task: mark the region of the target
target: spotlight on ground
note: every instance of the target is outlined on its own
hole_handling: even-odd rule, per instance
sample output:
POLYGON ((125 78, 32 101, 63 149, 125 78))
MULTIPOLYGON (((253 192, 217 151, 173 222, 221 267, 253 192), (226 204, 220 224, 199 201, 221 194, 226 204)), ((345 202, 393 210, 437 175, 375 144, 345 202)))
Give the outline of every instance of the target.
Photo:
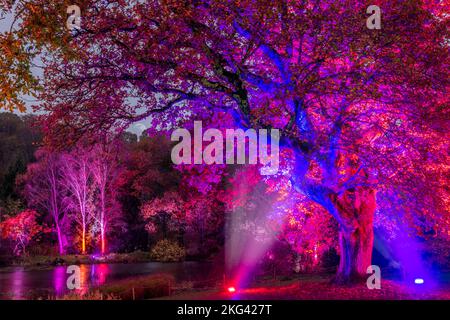
POLYGON ((236 291, 235 287, 231 286, 227 288, 227 291, 230 293, 235 293, 236 291))
POLYGON ((414 281, 414 283, 419 285, 424 284, 424 279, 420 278, 416 278, 414 281))

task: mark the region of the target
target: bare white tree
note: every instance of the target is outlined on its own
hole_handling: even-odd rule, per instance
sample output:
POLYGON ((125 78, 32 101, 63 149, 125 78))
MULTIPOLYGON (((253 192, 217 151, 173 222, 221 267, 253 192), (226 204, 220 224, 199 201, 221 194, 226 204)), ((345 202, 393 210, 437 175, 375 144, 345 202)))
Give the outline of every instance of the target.
POLYGON ((24 184, 25 196, 30 206, 36 209, 45 211, 49 213, 54 223, 58 241, 58 248, 61 255, 65 253, 65 247, 67 243, 66 233, 67 209, 63 202, 64 195, 65 191, 61 185, 62 173, 62 163, 59 154, 50 151, 46 149, 41 149, 36 152, 37 161, 29 165, 26 173, 20 178, 24 184))
POLYGON ((93 190, 93 178, 89 167, 91 164, 90 153, 82 148, 80 148, 70 153, 67 153, 62 156, 63 166, 63 177, 62 182, 69 194, 66 200, 68 205, 73 213, 74 220, 80 228, 81 236, 81 251, 84 255, 86 252, 86 238, 88 227, 92 220, 92 211, 90 207, 90 202, 92 198, 93 190))

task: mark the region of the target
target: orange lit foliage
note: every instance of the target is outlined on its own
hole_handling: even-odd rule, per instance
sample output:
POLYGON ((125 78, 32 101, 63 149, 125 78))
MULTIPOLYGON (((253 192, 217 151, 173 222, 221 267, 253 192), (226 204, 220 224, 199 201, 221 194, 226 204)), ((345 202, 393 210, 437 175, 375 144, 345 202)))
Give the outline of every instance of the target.
POLYGON ((16 216, 8 218, 0 224, 0 232, 1 238, 10 240, 14 246, 13 251, 14 255, 18 255, 25 254, 27 245, 41 233, 44 232, 49 232, 50 230, 38 224, 36 220, 38 213, 32 210, 25 210, 20 213, 16 216))

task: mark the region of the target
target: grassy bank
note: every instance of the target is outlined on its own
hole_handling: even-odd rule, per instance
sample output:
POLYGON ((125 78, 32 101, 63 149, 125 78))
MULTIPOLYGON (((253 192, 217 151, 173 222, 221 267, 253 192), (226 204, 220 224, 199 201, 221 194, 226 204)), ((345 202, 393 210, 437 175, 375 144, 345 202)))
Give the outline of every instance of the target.
POLYGON ((45 256, 41 255, 31 256, 25 256, 14 259, 8 259, 6 265, 2 269, 6 270, 10 267, 19 266, 26 267, 32 269, 36 267, 42 268, 43 267, 51 267, 57 265, 73 265, 86 264, 109 263, 125 263, 148 262, 152 260, 149 252, 136 251, 129 253, 112 253, 104 256, 84 255, 74 255, 52 256, 45 256))
POLYGON ((234 293, 229 293, 219 282, 215 287, 203 288, 180 288, 181 283, 176 283, 171 275, 160 274, 156 275, 142 276, 122 280, 96 288, 83 296, 66 296, 61 299, 82 299, 105 300, 109 299, 130 300, 155 299, 172 300, 227 300, 231 299, 250 300, 276 300, 280 299, 299 300, 412 300, 432 299, 437 300, 448 300, 450 296, 450 289, 447 285, 431 290, 413 290, 409 287, 396 281, 384 280, 380 290, 369 290, 364 283, 351 286, 338 286, 331 283, 332 275, 303 275, 294 279, 284 280, 270 280, 258 281, 248 288, 238 290, 234 293))

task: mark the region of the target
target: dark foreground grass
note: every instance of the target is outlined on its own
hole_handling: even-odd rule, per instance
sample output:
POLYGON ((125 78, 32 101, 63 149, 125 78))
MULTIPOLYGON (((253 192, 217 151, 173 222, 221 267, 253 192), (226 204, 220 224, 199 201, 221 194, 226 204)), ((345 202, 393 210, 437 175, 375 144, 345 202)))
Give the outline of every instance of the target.
POLYGON ((323 276, 311 276, 307 275, 294 280, 286 281, 268 281, 257 283, 253 286, 247 289, 238 290, 234 295, 227 292, 226 288, 204 291, 197 290, 181 292, 165 299, 186 300, 212 300, 231 299, 256 300, 349 300, 415 300, 417 299, 450 300, 450 288, 447 286, 428 291, 422 288, 412 288, 393 281, 387 280, 382 281, 380 290, 375 289, 371 290, 364 284, 349 286, 338 286, 331 283, 332 276, 327 275, 323 276))
POLYGON ((113 296, 123 300, 137 300, 148 299, 166 296, 170 296, 175 280, 173 276, 166 274, 154 274, 156 275, 140 276, 121 280, 105 285, 98 287, 98 291, 107 296, 113 296))
POLYGON ((332 275, 302 275, 292 279, 267 279, 255 282, 249 288, 239 289, 233 294, 228 293, 221 283, 217 281, 216 286, 202 287, 198 284, 189 282, 177 283, 172 275, 166 274, 154 274, 152 275, 138 276, 115 281, 91 289, 85 292, 75 292, 61 297, 57 297, 47 294, 28 297, 30 299, 93 300, 133 300, 156 299, 185 300, 225 300, 229 299, 240 300, 450 300, 450 284, 444 281, 440 287, 429 290, 421 286, 409 286, 390 280, 382 280, 380 289, 368 289, 364 283, 351 286, 339 286, 331 283, 332 275))

